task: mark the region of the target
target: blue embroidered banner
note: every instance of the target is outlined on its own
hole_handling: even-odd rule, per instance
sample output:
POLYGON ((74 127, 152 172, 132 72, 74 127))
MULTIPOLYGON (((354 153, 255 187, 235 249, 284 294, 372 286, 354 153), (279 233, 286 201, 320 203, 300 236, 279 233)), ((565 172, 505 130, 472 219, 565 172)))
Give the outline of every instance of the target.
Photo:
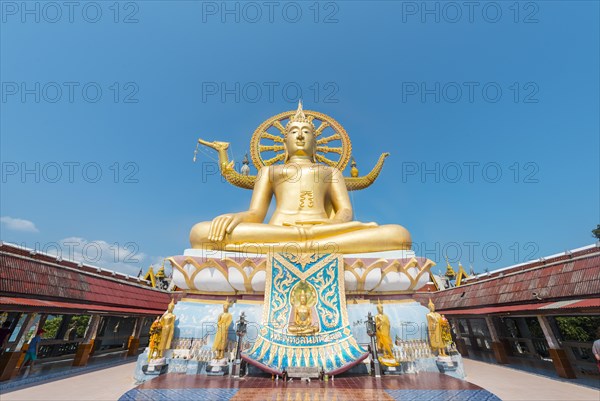
POLYGON ((268 255, 266 277, 265 300, 261 329, 257 341, 245 357, 279 372, 288 367, 318 367, 327 372, 336 371, 365 357, 366 351, 358 345, 352 334, 347 316, 344 283, 343 256, 336 254, 302 254, 279 253, 268 255))

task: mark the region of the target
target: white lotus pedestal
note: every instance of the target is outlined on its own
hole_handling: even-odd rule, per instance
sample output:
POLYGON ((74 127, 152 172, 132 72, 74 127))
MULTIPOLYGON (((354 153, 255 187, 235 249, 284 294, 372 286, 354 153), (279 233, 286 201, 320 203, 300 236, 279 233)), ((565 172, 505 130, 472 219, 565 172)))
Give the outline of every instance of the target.
POLYGON ((209 362, 206 368, 206 375, 212 375, 221 376, 227 374, 229 370, 228 360, 225 358, 221 359, 214 359, 209 362))
MULTIPOLYGON (((267 255, 235 252, 194 249, 187 249, 183 255, 168 258, 173 268, 173 282, 181 289, 204 294, 263 294, 265 290, 267 255)), ((426 284, 429 280, 429 270, 434 264, 431 260, 416 256, 413 251, 391 251, 343 255, 345 289, 346 293, 412 293, 426 284)))

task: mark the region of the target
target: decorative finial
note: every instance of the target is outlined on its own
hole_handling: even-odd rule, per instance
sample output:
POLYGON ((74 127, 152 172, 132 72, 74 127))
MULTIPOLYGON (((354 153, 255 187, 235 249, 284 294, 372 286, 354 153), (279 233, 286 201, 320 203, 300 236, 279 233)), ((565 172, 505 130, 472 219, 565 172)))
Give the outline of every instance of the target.
POLYGON ((165 274, 164 259, 161 267, 160 267, 158 271, 155 275, 155 277, 160 279, 165 277, 165 274))
POLYGON ((351 166, 351 172, 350 170, 351 177, 355 177, 354 178, 359 176, 359 171, 356 164, 354 157, 352 157, 351 166))
POLYGON ((244 158, 242 162, 243 164, 243 166, 241 168, 241 172, 244 176, 248 176, 250 172, 249 162, 248 158, 248 154, 246 153, 244 158))
POLYGON ((303 101, 299 100, 298 107, 296 113, 291 117, 290 118, 286 126, 286 131, 290 125, 295 122, 303 123, 307 123, 311 125, 313 129, 315 128, 311 118, 308 117, 304 114, 303 109, 302 102, 303 101))
POLYGON ((453 278, 457 275, 456 274, 453 269, 448 260, 448 258, 446 255, 447 267, 445 275, 448 279, 452 279, 453 278))

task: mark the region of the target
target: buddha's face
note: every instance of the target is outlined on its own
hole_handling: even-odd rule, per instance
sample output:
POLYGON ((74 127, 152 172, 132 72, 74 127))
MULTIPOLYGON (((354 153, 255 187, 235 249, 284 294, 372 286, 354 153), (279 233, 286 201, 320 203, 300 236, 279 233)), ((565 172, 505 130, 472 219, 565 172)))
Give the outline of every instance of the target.
POLYGON ((435 306, 433 304, 429 304, 429 308, 430 312, 435 312, 435 306))
POLYGON ((381 314, 383 313, 383 307, 382 305, 378 305, 377 308, 378 313, 381 314))
POLYGON ((306 297, 305 295, 301 295, 300 297, 300 301, 301 305, 306 305, 307 299, 306 301, 306 297))
POLYGON ((315 152, 315 141, 314 130, 311 124, 299 122, 293 122, 287 129, 284 143, 286 147, 289 156, 313 156, 315 152))

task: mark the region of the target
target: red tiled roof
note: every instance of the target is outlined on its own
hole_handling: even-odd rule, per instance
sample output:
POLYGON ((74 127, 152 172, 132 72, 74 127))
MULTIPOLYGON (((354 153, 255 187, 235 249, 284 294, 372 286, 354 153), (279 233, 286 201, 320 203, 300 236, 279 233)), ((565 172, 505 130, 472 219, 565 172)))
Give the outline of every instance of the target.
POLYGON ((472 315, 470 314, 481 315, 495 313, 504 313, 526 311, 546 310, 567 309, 600 308, 600 298, 593 298, 595 299, 576 300, 552 302, 547 302, 531 304, 524 304, 489 307, 465 309, 456 309, 444 310, 443 313, 447 315, 472 315))
POLYGON ((53 262, 31 257, 21 252, 13 252, 15 248, 3 244, 0 248, 0 295, 9 297, 24 298, 91 305, 148 310, 166 310, 171 297, 168 293, 125 280, 92 273, 85 269, 80 269, 77 265, 70 261, 53 262))
POLYGON ((427 297, 432 298, 438 310, 445 312, 444 310, 490 306, 533 303, 541 299, 545 302, 578 298, 600 298, 600 252, 598 248, 594 248, 595 252, 586 251, 583 255, 571 255, 571 257, 562 257, 558 260, 548 260, 545 265, 537 261, 529 266, 520 267, 519 270, 512 270, 488 279, 481 279, 477 281, 472 281, 468 284, 428 294, 415 294, 415 298, 427 305, 427 297))
POLYGON ((142 309, 132 308, 116 307, 101 305, 74 303, 42 300, 27 298, 4 297, 0 297, 0 305, 13 305, 31 307, 40 307, 45 310, 58 309, 62 311, 66 310, 95 312, 107 312, 135 314, 158 315, 162 314, 163 310, 142 309))

